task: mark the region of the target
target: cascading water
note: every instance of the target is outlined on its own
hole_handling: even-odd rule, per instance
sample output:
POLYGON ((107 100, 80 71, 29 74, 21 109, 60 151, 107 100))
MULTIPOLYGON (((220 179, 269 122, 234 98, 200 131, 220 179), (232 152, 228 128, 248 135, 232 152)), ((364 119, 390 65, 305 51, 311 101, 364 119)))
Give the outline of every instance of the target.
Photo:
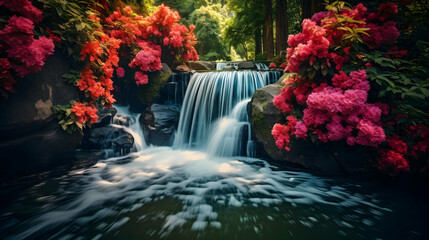
MULTIPOLYGON (((213 136, 220 140, 224 137, 219 136, 219 131, 225 131, 225 125, 234 128, 231 124, 238 123, 234 126, 241 129, 245 126, 249 125, 248 120, 237 119, 233 116, 228 117, 233 111, 237 104, 241 102, 240 108, 235 111, 245 112, 245 106, 244 99, 248 102, 256 90, 268 84, 275 82, 280 76, 280 72, 240 71, 227 71, 225 72, 219 72, 197 73, 192 76, 183 104, 177 133, 174 144, 175 148, 185 148, 202 149, 209 148, 214 149, 208 146, 214 144, 209 137, 214 130, 213 136), (216 124, 213 123, 220 118, 220 121, 216 124)), ((239 149, 219 150, 220 156, 232 156, 240 151, 239 149), (231 153, 233 155, 228 155, 227 152, 231 153)), ((235 139, 230 141, 239 141, 240 134, 236 132, 235 139)), ((224 136, 231 140, 232 136, 224 136)), ((229 131, 224 133, 232 134, 229 131)))
MULTIPOLYGON (((48 178, 36 185, 28 187, 23 186, 0 192, 0 239, 10 240, 17 239, 173 239, 288 239, 423 239, 427 229, 420 207, 412 197, 381 185, 366 182, 319 177, 309 173, 283 170, 259 159, 236 156, 252 147, 237 143, 237 139, 248 141, 250 134, 245 131, 248 126, 246 106, 255 89, 276 80, 279 75, 270 78, 268 73, 242 72, 238 73, 220 72, 218 74, 208 73, 197 73, 192 79, 185 98, 177 141, 180 147, 194 147, 202 151, 174 149, 170 147, 146 147, 141 134, 141 129, 132 124, 127 129, 134 135, 137 151, 124 156, 101 160, 92 168, 73 171, 61 176, 48 178)), ((138 115, 129 113, 126 108, 117 107, 118 113, 138 119, 138 115)), ((422 206, 426 206, 428 202, 422 201, 422 206)))
POLYGON ((118 116, 115 116, 112 124, 119 128, 122 128, 128 132, 133 136, 134 140, 134 149, 133 150, 138 152, 139 151, 143 150, 147 145, 143 136, 143 131, 139 122, 139 119, 141 114, 133 113, 129 111, 129 106, 122 106, 114 105, 117 111, 117 115, 121 116, 119 115, 125 116, 130 118, 128 125, 130 125, 128 127, 124 126, 118 124, 118 116))
POLYGON ((255 64, 257 68, 257 69, 262 70, 269 70, 269 67, 264 63, 255 63, 255 64))
POLYGON ((238 63, 230 62, 217 62, 216 65, 216 70, 222 70, 226 67, 229 66, 227 67, 231 67, 235 69, 238 69, 238 63))
POLYGON ((170 77, 165 86, 161 91, 160 95, 162 96, 160 100, 158 101, 160 104, 173 105, 181 105, 183 102, 186 91, 187 90, 191 75, 191 73, 181 73, 179 74, 174 74, 170 77))
POLYGON ((212 156, 214 155, 223 157, 240 156, 254 157, 254 151, 251 138, 250 125, 247 110, 247 106, 251 99, 245 99, 236 105, 230 114, 215 121, 213 125, 212 131, 209 136, 209 144, 207 145, 206 152, 212 156))

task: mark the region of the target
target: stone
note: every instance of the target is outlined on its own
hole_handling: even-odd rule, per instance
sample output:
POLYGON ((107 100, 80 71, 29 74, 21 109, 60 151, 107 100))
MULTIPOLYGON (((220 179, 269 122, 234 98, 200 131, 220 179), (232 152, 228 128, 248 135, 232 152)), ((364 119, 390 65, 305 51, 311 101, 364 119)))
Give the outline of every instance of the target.
POLYGON ((145 139, 147 143, 160 146, 168 146, 172 144, 174 133, 177 128, 180 115, 180 105, 171 105, 153 104, 147 109, 145 113, 141 115, 140 119, 140 123, 144 131, 145 139))
POLYGON ((86 131, 81 143, 80 146, 81 149, 93 149, 91 150, 100 149, 112 149, 116 152, 126 151, 129 152, 132 148, 134 144, 134 139, 132 135, 122 128, 117 126, 107 125, 109 126, 105 126, 97 128, 92 128, 86 131))
POLYGON ((4 114, 0 114, 0 164, 1 174, 3 178, 11 178, 35 173, 48 170, 54 167, 73 160, 73 152, 79 143, 81 138, 80 134, 69 134, 63 131, 59 126, 52 110, 52 106, 68 104, 71 99, 76 99, 80 96, 77 88, 71 84, 65 82, 62 76, 71 70, 72 63, 70 59, 65 57, 59 50, 54 55, 49 57, 40 72, 27 75, 23 79, 18 78, 15 87, 16 93, 9 94, 7 99, 0 98, 0 109, 4 114))
POLYGON ((205 61, 189 61, 188 64, 191 69, 198 70, 216 70, 216 64, 215 62, 205 61))
POLYGON ((149 82, 146 84, 135 88, 135 93, 131 92, 128 97, 128 101, 127 101, 130 105, 130 110, 133 112, 143 112, 146 108, 148 106, 156 101, 160 96, 159 94, 161 89, 162 89, 172 74, 171 68, 166 64, 162 62, 162 69, 159 71, 149 73, 149 82))
POLYGON ((117 111, 115 108, 101 108, 100 110, 99 108, 97 113, 99 117, 96 124, 95 122, 92 127, 99 127, 108 125, 113 122, 114 116, 116 115, 117 111))
POLYGON ((189 67, 185 65, 180 65, 176 67, 175 70, 179 72, 192 72, 192 69, 189 67))
POLYGON ((248 61, 241 61, 243 62, 238 62, 237 67, 238 65, 238 69, 257 69, 257 68, 254 62, 248 61))
POLYGON ((266 86, 256 91, 251 101, 251 121, 252 131, 257 141, 261 143, 266 153, 274 162, 286 164, 290 166, 299 167, 326 173, 343 175, 346 174, 362 174, 371 173, 372 169, 369 163, 369 158, 366 153, 356 148, 351 147, 344 143, 340 142, 331 142, 324 144, 323 143, 315 144, 309 140, 297 139, 292 138, 290 145, 290 151, 278 148, 271 133, 272 128, 275 123, 281 123, 285 122, 285 115, 272 104, 274 96, 279 94, 282 87, 283 76, 277 83, 266 86))
POLYGON ((223 67, 222 70, 236 70, 236 68, 235 67, 231 65, 226 65, 228 66, 223 67))

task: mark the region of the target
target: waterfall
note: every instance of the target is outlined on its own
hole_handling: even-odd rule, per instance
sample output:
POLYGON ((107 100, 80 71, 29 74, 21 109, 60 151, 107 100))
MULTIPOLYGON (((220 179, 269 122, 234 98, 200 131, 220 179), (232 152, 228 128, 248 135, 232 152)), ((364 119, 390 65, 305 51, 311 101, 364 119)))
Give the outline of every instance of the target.
POLYGON ((129 111, 129 106, 126 106, 128 107, 113 105, 117 109, 117 113, 113 121, 112 125, 116 126, 114 127, 122 128, 133 136, 134 140, 134 151, 140 151, 147 147, 143 134, 143 131, 139 122, 139 119, 141 114, 133 113, 129 111), (128 117, 129 117, 129 122, 128 126, 119 125, 118 123, 121 116, 128 117))
POLYGON ((238 69, 238 63, 230 62, 217 62, 216 65, 216 70, 223 70, 224 67, 229 66, 233 67, 234 69, 238 69))
POLYGON ((183 102, 184 97, 190 80, 191 74, 192 73, 181 73, 179 74, 174 74, 170 77, 165 86, 161 91, 160 96, 161 94, 161 100, 157 103, 171 105, 177 105, 175 104, 181 105, 183 102))
POLYGON ((269 70, 269 67, 264 63, 255 63, 255 64, 257 68, 257 69, 262 70, 269 70))
POLYGON ((244 150, 253 144, 250 141, 250 133, 245 133, 246 128, 250 131, 246 108, 248 103, 256 90, 268 84, 274 83, 280 76, 280 72, 240 71, 226 71, 224 72, 215 72, 197 73, 192 76, 185 97, 181 111, 179 123, 174 144, 175 148, 191 148, 208 151, 208 153, 224 156, 243 155, 252 155, 248 149, 244 150), (247 143, 241 144, 244 138, 247 143))
POLYGON ((221 70, 226 66, 227 66, 229 62, 217 62, 216 65, 216 70, 221 70))

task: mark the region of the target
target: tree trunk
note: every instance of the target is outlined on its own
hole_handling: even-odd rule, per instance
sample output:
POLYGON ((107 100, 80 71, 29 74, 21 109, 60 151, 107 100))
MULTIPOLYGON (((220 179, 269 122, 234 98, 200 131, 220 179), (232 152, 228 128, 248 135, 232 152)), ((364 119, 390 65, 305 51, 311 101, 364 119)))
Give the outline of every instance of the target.
POLYGON ((255 31, 255 57, 259 54, 261 53, 262 49, 262 42, 261 38, 262 38, 261 34, 261 30, 259 29, 255 31))
POLYGON ((324 10, 324 6, 320 3, 322 3, 322 0, 302 0, 302 20, 305 19, 311 19, 312 16, 316 13, 324 10))
POLYGON ((280 55, 280 51, 286 50, 287 46, 288 28, 287 4, 287 0, 276 0, 276 55, 280 55))
POLYGON ((273 58, 274 54, 273 30, 272 6, 272 0, 265 0, 265 7, 264 5, 265 11, 264 10, 265 16, 265 24, 264 28, 263 47, 264 51, 267 55, 268 60, 269 59, 273 58))

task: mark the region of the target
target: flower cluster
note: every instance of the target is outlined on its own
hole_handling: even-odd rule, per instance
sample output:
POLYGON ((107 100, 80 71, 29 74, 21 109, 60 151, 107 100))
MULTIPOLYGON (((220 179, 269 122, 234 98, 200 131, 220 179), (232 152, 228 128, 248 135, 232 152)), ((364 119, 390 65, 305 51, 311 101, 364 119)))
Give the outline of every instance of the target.
POLYGON ((23 77, 28 74, 40 71, 48 57, 54 53, 54 44, 52 39, 47 37, 41 36, 36 39, 33 32, 35 24, 39 23, 42 19, 42 12, 31 4, 28 0, 0 0, 0 6, 7 8, 11 12, 20 14, 20 16, 14 15, 9 18, 4 28, 0 30, 0 54, 7 56, 8 58, 1 59, 6 65, 2 64, 0 78, 0 86, 7 91, 13 91, 13 84, 16 82, 10 73, 12 69, 19 77, 23 77))
POLYGON ((378 169, 396 174, 411 169, 407 158, 412 157, 417 158, 429 152, 429 129, 421 125, 409 126, 410 131, 409 135, 414 138, 414 142, 407 142, 398 135, 388 131, 386 122, 395 106, 382 103, 376 96, 379 90, 371 87, 373 83, 369 81, 364 67, 372 67, 372 63, 363 61, 362 49, 369 51, 380 48, 388 49, 386 55, 390 58, 398 58, 406 54, 407 50, 399 50, 394 44, 399 36, 399 32, 392 18, 398 11, 397 6, 391 3, 385 3, 380 5, 377 12, 368 12, 364 5, 360 4, 352 8, 328 7, 330 11, 317 13, 311 19, 305 19, 302 24, 302 32, 288 37, 287 64, 285 71, 289 72, 284 81, 285 86, 273 100, 274 105, 287 115, 286 125, 275 124, 272 130, 272 134, 278 147, 282 149, 290 150, 290 139, 293 137, 305 139, 317 140, 325 143, 331 141, 343 141, 352 146, 358 145, 367 147, 378 148, 379 157, 378 162, 378 169), (411 134, 419 131, 419 135, 411 134))
MULTIPOLYGON (((119 79, 125 76, 125 69, 118 65, 119 61, 119 56, 128 55, 130 52, 123 52, 119 53, 122 44, 131 49, 131 53, 134 57, 128 65, 130 67, 136 69, 134 78, 137 85, 143 85, 148 83, 149 77, 146 73, 161 70, 162 67, 161 62, 162 46, 169 46, 173 48, 172 52, 182 56, 183 59, 199 59, 194 48, 196 41, 195 36, 193 33, 194 28, 191 24, 189 31, 185 26, 178 24, 180 17, 178 13, 163 5, 161 5, 152 15, 145 17, 134 13, 131 8, 127 6, 121 11, 119 8, 104 20, 105 25, 100 25, 100 18, 94 15, 87 16, 101 29, 94 29, 97 33, 96 37, 86 42, 81 49, 81 59, 86 64, 80 74, 80 78, 76 85, 80 90, 84 92, 89 101, 95 103, 101 103, 106 107, 111 107, 115 100, 110 92, 114 89, 112 79, 116 67, 116 75, 119 79)), ((75 102, 73 109, 81 109, 72 111, 83 125, 97 120, 96 113, 83 115, 84 112, 88 113, 89 107, 93 108, 94 104, 83 103, 75 102), (90 118, 80 117, 81 116, 91 116, 90 118)))
POLYGON ((135 76, 136 84, 140 85, 148 83, 148 76, 144 72, 157 71, 161 69, 161 56, 163 46, 166 49, 170 48, 168 52, 163 54, 176 54, 181 55, 183 60, 198 60, 198 56, 194 47, 197 43, 193 31, 195 27, 192 24, 189 29, 185 26, 178 23, 180 19, 178 12, 171 10, 168 6, 161 5, 149 16, 145 18, 134 13, 130 7, 125 7, 123 13, 119 9, 106 18, 107 27, 111 36, 121 40, 125 44, 137 43, 136 55, 129 65, 129 67, 137 69, 135 76))
POLYGON ((297 123, 297 119, 292 116, 288 116, 287 118, 288 122, 287 125, 277 124, 275 124, 271 132, 276 142, 277 147, 281 149, 284 148, 289 151, 290 150, 289 146, 291 134, 294 132, 296 123, 297 123))
POLYGON ((97 109, 92 105, 87 106, 84 104, 77 102, 76 102, 72 105, 71 112, 73 112, 75 114, 78 119, 76 120, 80 123, 84 123, 87 122, 96 123, 98 118, 97 111, 97 109))

